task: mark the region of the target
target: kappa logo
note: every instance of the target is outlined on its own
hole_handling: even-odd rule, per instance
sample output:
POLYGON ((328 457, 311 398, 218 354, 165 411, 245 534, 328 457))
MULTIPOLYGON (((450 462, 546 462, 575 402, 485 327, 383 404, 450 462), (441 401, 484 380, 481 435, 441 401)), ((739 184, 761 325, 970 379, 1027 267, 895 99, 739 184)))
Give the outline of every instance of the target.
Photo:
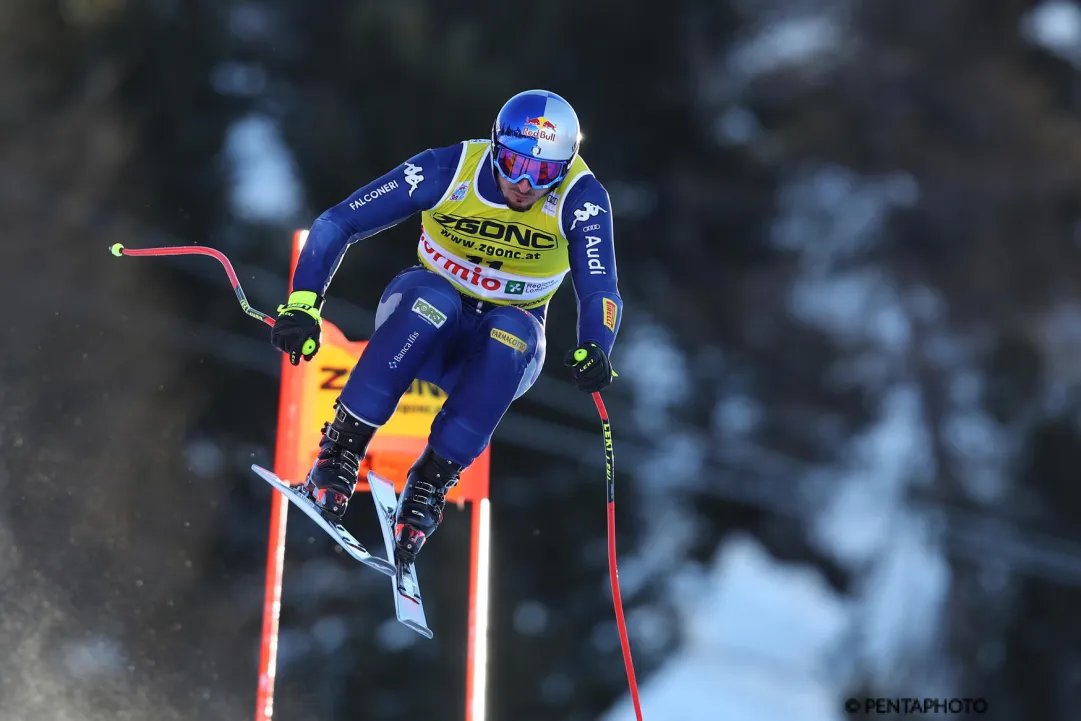
POLYGON ((413 193, 424 179, 424 176, 420 173, 423 169, 421 166, 417 166, 411 163, 407 163, 404 170, 405 178, 406 183, 410 186, 409 195, 411 197, 413 193))
POLYGON ((463 181, 458 184, 451 195, 448 201, 461 201, 465 199, 471 181, 463 181))
POLYGON ((574 211, 574 215, 575 219, 569 229, 574 230, 577 222, 583 222, 592 217, 596 217, 601 212, 608 214, 608 211, 593 203, 586 202, 582 207, 574 211))
POLYGON ((423 318, 432 325, 438 328, 444 324, 447 318, 445 314, 440 311, 422 298, 418 298, 414 303, 411 310, 423 318))

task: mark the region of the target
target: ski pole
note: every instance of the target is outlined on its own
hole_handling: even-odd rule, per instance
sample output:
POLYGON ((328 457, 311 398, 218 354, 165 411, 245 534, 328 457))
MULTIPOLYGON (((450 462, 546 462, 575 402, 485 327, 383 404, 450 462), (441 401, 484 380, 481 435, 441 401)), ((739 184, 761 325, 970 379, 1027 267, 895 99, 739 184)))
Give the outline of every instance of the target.
MULTIPOLYGON (((607 519, 609 567, 614 606, 629 687, 636 715, 637 721, 643 721, 642 713, 622 604, 618 575, 615 531, 614 468, 615 464, 612 433, 607 411, 599 392, 594 392, 592 396, 601 419, 605 450, 607 497, 607 519)), ((579 351, 583 357, 574 356, 579 361, 584 360, 585 351, 579 351)))
POLYGON ((256 319, 261 321, 273 327, 275 323, 271 317, 252 307, 248 302, 242 287, 230 261, 223 253, 215 249, 201 246, 179 246, 137 249, 126 249, 121 243, 116 243, 110 246, 110 252, 116 257, 127 256, 158 256, 181 255, 205 255, 217 259, 224 267, 237 298, 244 312, 256 319))
MULTIPOLYGON (((252 307, 248 302, 245 294, 233 267, 226 255, 216 249, 200 246, 179 246, 137 249, 126 249, 121 243, 116 243, 110 246, 110 252, 116 257, 129 256, 205 255, 215 258, 223 265, 241 307, 248 315, 273 327, 276 323, 270 316, 252 307)), ((310 339, 305 342, 301 352, 306 355, 315 352, 315 340, 310 339)))
MULTIPOLYGON (((129 256, 205 255, 215 258, 223 265, 241 307, 248 315, 273 327, 276 323, 270 316, 252 307, 249 303, 233 267, 231 263, 225 254, 215 249, 202 246, 178 246, 137 249, 126 249, 121 243, 116 243, 110 246, 110 252, 116 257, 129 256)), ((307 355, 315 352, 315 343, 314 339, 307 339, 302 348, 302 353, 307 355)))

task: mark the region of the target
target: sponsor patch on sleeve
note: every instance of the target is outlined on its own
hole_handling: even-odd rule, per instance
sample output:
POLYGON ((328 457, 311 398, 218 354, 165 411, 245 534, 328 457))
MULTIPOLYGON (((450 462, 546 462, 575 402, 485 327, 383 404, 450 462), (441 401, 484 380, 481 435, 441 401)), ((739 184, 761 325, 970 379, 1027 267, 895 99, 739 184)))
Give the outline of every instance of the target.
POLYGON ((612 300, 604 297, 603 302, 603 324, 612 331, 615 332, 617 319, 617 304, 612 300))
POLYGON ((525 353, 527 348, 527 344, 519 338, 505 331, 493 328, 490 332, 490 337, 495 340, 521 353, 525 353))

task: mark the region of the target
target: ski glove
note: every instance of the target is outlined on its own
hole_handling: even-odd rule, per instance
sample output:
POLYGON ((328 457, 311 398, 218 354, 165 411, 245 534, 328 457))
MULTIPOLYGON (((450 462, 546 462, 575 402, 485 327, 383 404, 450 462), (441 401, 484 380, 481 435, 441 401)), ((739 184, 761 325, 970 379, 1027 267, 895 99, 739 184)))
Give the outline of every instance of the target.
POLYGON ((592 341, 588 341, 576 348, 567 352, 563 363, 572 369, 573 380, 577 388, 581 391, 589 393, 599 392, 611 384, 615 375, 608 355, 599 345, 592 341))
POLYGON ((316 293, 309 291, 294 291, 290 295, 286 304, 278 306, 278 316, 271 333, 271 344, 289 356, 290 363, 295 366, 299 364, 301 356, 308 362, 312 359, 320 347, 321 329, 321 319, 320 312, 324 299, 316 293))

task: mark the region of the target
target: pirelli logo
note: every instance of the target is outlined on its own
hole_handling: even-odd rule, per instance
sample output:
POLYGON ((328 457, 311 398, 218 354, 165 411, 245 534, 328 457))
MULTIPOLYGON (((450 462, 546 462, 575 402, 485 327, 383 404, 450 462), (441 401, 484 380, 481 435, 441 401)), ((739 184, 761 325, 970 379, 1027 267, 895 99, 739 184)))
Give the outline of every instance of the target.
POLYGON ((491 338, 521 353, 525 353, 527 348, 527 344, 517 337, 507 332, 497 329, 493 329, 489 332, 491 338))
POLYGON ((611 299, 603 298, 603 321, 604 325, 615 333, 617 318, 617 307, 615 302, 611 299))

